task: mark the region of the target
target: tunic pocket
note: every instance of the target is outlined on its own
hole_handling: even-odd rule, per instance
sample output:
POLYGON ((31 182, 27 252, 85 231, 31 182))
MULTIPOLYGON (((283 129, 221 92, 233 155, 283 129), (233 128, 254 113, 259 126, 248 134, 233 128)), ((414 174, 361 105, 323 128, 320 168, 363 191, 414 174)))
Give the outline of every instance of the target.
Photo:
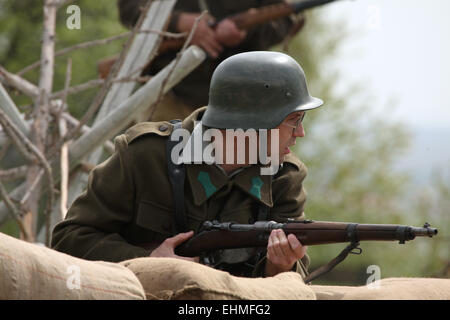
POLYGON ((142 227, 164 235, 171 235, 172 233, 171 226, 172 228, 172 209, 168 208, 156 203, 146 200, 142 200, 139 202, 139 206, 136 219, 136 224, 142 227))

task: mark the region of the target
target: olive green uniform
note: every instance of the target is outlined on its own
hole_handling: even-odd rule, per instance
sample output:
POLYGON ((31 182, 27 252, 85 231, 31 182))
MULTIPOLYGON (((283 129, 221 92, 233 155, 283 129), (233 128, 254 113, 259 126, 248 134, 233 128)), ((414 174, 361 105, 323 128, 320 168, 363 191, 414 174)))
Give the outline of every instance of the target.
MULTIPOLYGON (((52 247, 57 250, 78 257, 90 260, 101 260, 117 262, 138 257, 150 256, 151 251, 143 248, 140 244, 161 241, 171 236, 174 198, 168 176, 165 141, 174 128, 170 122, 145 122, 136 125, 115 139, 116 151, 110 158, 95 168, 90 174, 87 190, 71 205, 65 220, 58 224, 53 231, 52 247)), ((306 168, 294 155, 288 155, 283 166, 275 177, 260 174, 260 166, 256 165, 250 166, 229 177, 216 165, 199 164, 185 164, 186 173, 184 203, 188 229, 197 231, 205 220, 231 221, 241 223, 254 222, 258 212, 258 207, 262 203, 270 207, 270 219, 280 221, 290 218, 302 219, 306 195, 301 183, 306 175, 306 168)), ((199 120, 206 108, 197 110, 182 122, 182 127, 192 132, 195 120, 199 120)), ((309 261, 306 255, 294 268, 304 276, 309 261)), ((261 260, 253 275, 263 275, 264 260, 261 260)))

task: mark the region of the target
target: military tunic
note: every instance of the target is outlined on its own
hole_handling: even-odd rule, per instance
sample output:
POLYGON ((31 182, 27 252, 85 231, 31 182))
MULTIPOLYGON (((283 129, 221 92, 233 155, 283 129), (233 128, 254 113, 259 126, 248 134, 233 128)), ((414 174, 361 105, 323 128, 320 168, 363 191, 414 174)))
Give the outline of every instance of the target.
MULTIPOLYGON (((92 170, 89 177, 87 189, 71 206, 64 221, 60 222, 54 229, 52 237, 52 247, 57 250, 78 257, 90 260, 100 260, 117 262, 138 257, 147 257, 152 252, 140 245, 156 241, 161 242, 172 235, 172 225, 174 210, 174 198, 168 176, 165 142, 174 127, 168 122, 145 122, 136 125, 115 139, 116 151, 111 157, 92 170)), ((260 174, 260 166, 252 165, 229 177, 217 165, 199 164, 185 164, 186 171, 184 203, 188 229, 198 231, 205 220, 230 221, 240 223, 253 223, 257 216, 259 205, 263 203, 270 207, 270 220, 283 221, 289 218, 302 219, 306 195, 302 182, 306 175, 306 167, 294 155, 287 155, 283 166, 275 177, 260 174)), ((195 121, 200 119, 206 108, 197 110, 182 122, 182 127, 192 133, 195 121)), ((293 267, 304 276, 310 259, 306 256, 293 267)), ((261 260, 253 275, 263 275, 264 262, 261 260)))

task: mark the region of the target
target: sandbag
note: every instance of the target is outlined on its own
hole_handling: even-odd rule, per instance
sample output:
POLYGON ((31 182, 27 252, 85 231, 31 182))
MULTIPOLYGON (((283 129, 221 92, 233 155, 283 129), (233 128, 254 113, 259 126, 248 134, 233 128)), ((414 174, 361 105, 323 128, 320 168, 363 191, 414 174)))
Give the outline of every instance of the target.
POLYGON ((374 282, 367 286, 351 287, 353 286, 330 286, 312 285, 311 288, 315 293, 318 300, 450 300, 450 279, 424 278, 386 278, 374 282))
POLYGON ((76 258, 39 245, 29 243, 0 233, 0 299, 25 299, 29 300, 40 299, 145 299, 143 289, 139 281, 131 271, 120 264, 96 261, 89 261, 76 258))
POLYGON ((258 299, 271 300, 315 300, 315 295, 309 286, 305 285, 300 275, 294 272, 282 273, 274 277, 264 278, 246 278, 233 276, 226 272, 193 262, 174 258, 137 258, 120 263, 133 271, 142 284, 148 300, 162 299, 175 300, 252 300, 258 299))

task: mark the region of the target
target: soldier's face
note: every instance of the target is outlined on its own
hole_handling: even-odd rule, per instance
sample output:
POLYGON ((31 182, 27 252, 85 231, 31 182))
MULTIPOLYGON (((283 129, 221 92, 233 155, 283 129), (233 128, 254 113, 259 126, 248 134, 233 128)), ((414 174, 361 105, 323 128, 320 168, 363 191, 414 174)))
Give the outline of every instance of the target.
POLYGON ((291 152, 290 148, 294 146, 297 138, 305 136, 305 133, 302 122, 305 112, 301 111, 302 112, 295 112, 287 116, 283 122, 277 127, 274 129, 278 129, 279 139, 279 160, 281 164, 284 160, 285 156, 291 152))
POLYGON ((266 160, 259 159, 262 164, 267 164, 267 160, 276 166, 284 161, 285 156, 291 152, 290 148, 295 145, 296 139, 305 135, 305 132, 302 124, 302 120, 304 116, 304 112, 294 112, 286 117, 280 125, 273 129, 268 130, 263 129, 267 133, 263 134, 252 129, 245 130, 219 129, 221 139, 218 140, 214 139, 215 156, 222 160, 218 163, 224 163, 229 165, 244 164, 254 164, 258 156, 262 157, 261 153, 267 155, 266 160), (252 136, 252 134, 258 137, 255 139, 246 139, 247 135, 252 136), (260 150, 261 144, 268 146, 265 151, 260 150), (228 130, 232 131, 228 137, 228 130), (219 156, 220 149, 222 151, 219 156))

